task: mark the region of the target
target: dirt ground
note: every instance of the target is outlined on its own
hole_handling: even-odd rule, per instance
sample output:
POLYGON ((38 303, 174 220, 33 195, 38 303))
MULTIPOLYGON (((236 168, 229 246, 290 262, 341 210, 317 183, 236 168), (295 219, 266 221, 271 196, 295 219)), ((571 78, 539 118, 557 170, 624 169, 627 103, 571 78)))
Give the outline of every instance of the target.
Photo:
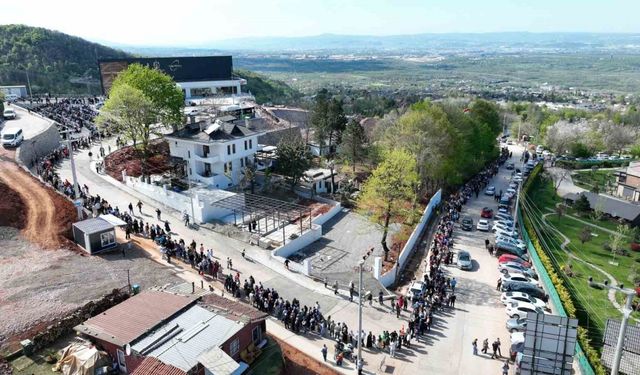
MULTIPOLYGON (((122 171, 126 171, 127 175, 136 177, 142 175, 142 166, 137 151, 131 146, 127 146, 112 153, 107 156, 104 163, 105 169, 108 175, 121 182, 122 182, 122 171)), ((148 169, 153 174, 161 174, 172 169, 169 162, 170 157, 169 152, 169 147, 168 143, 164 141, 160 142, 156 141, 150 145, 150 154, 154 155, 148 159, 148 169)))
POLYGON ((283 374, 292 375, 312 375, 316 374, 323 375, 338 375, 339 373, 326 366, 325 366, 318 361, 301 352, 292 346, 281 340, 275 339, 280 346, 285 359, 285 365, 283 370, 283 374))

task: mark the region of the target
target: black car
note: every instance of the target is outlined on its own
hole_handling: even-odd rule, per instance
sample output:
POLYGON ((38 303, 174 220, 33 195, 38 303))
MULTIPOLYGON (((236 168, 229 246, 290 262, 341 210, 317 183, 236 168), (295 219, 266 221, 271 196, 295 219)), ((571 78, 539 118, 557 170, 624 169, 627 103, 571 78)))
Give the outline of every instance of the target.
POLYGON ((503 292, 511 291, 515 291, 529 294, 531 297, 538 298, 546 302, 548 301, 548 297, 544 290, 525 282, 515 281, 505 281, 501 288, 503 292))
POLYGON ((462 219, 461 224, 462 231, 463 230, 468 231, 472 231, 473 229, 474 223, 472 218, 467 216, 466 216, 462 219))

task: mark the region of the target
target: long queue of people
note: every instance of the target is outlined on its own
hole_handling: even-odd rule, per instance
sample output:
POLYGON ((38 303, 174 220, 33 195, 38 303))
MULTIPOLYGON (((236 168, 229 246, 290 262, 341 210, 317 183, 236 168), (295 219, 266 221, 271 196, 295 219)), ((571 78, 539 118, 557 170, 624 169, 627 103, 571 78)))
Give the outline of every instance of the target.
POLYGON ((45 98, 44 99, 27 103, 23 103, 27 109, 55 121, 58 125, 61 131, 76 133, 81 133, 85 128, 91 134, 95 133, 97 130, 94 120, 98 113, 91 105, 98 99, 88 98, 57 98, 53 99, 45 98))

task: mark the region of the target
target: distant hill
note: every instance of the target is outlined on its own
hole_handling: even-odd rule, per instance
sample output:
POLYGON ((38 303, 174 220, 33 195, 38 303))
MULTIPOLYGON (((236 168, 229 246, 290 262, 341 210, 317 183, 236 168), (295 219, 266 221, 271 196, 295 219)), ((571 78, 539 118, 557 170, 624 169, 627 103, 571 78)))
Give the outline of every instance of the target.
POLYGON ((118 58, 131 56, 130 54, 76 37, 59 32, 46 29, 21 25, 0 25, 0 85, 27 85, 27 77, 25 71, 28 71, 33 93, 70 94, 99 94, 100 88, 97 62, 97 58, 118 58))
POLYGON ((278 104, 290 104, 294 103, 301 98, 302 94, 285 83, 281 81, 273 80, 263 75, 253 72, 247 70, 235 69, 233 73, 247 80, 247 84, 243 88, 244 91, 248 91, 255 96, 257 102, 261 104, 267 103, 278 104))

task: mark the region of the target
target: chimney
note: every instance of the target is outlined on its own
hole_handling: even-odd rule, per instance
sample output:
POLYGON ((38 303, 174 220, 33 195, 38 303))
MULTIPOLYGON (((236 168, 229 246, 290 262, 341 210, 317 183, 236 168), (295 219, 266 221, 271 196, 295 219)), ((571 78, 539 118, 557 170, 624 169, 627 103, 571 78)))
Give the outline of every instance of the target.
POLYGON ((246 118, 244 119, 245 127, 246 127, 251 130, 252 130, 253 126, 252 127, 251 123, 248 118, 246 118))

